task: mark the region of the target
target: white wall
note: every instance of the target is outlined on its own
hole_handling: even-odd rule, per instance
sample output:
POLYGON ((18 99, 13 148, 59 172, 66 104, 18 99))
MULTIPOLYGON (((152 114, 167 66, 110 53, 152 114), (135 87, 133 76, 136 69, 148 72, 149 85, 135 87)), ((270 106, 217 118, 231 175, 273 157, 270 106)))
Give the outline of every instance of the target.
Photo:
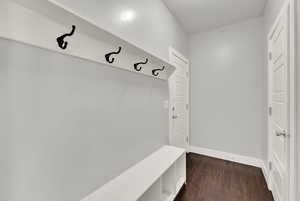
POLYGON ((297 89, 296 93, 297 97, 296 104, 297 102, 296 108, 297 106, 297 118, 296 122, 297 126, 297 137, 296 135, 297 143, 296 147, 297 151, 296 155, 297 157, 297 166, 296 170, 297 178, 297 201, 300 200, 300 189, 299 191, 300 185, 300 2, 299 0, 295 1, 297 2, 297 35, 296 33, 297 41, 297 65, 296 69, 297 77, 297 89))
POLYGON ((160 147, 167 142, 168 124, 168 110, 163 108, 163 101, 168 99, 167 82, 103 66, 9 41, 0 40, 0 61, 1 71, 8 71, 7 83, 5 91, 9 91, 9 104, 4 105, 12 118, 6 130, 0 141, 7 150, 3 150, 4 170, 1 174, 1 180, 6 177, 5 188, 11 181, 11 189, 5 189, 12 193, 8 199, 4 199, 0 193, 0 201, 42 200, 67 201, 79 200, 83 197, 160 147), (10 173, 13 175, 7 175, 3 173, 10 173))
POLYGON ((80 0, 57 0, 57 1, 74 10, 84 16, 95 19, 98 25, 144 48, 153 53, 161 56, 168 60, 169 58, 168 47, 173 46, 183 54, 187 56, 187 36, 161 0, 115 0, 89 0, 88 2, 80 0), (120 18, 122 14, 129 11, 133 12, 136 17, 131 21, 127 22, 123 22, 120 18))
MULTIPOLYGON (((0 164, 0 200, 7 201, 36 200, 49 201, 70 201, 79 200, 83 197, 140 160, 161 146, 166 143, 168 131, 168 110, 163 108, 163 101, 168 99, 168 89, 167 82, 111 68, 101 65, 14 42, 0 39, 0 164)), ((98 20, 100 25, 160 56, 168 59, 168 46, 172 45, 185 54, 187 53, 187 43, 186 36, 162 2, 158 0, 152 1, 92 1, 88 3, 81 1, 67 1, 61 2, 78 6, 78 11, 98 20), (134 9, 138 16, 131 22, 123 23, 119 20, 120 12, 126 8, 134 9)), ((32 30, 37 27, 27 27, 32 30)))
POLYGON ((264 76, 264 43, 263 38, 264 30, 262 18, 257 18, 241 23, 225 27, 209 32, 192 35, 189 42, 189 49, 191 64, 191 145, 237 154, 254 157, 262 158, 263 152, 263 148, 266 144, 262 140, 267 131, 266 112, 266 100, 267 96, 265 91, 266 79, 264 76))
MULTIPOLYGON (((8 195, 10 194, 11 186, 11 165, 12 157, 11 137, 11 114, 9 110, 10 106, 10 93, 8 85, 9 85, 8 72, 8 68, 5 68, 2 66, 7 64, 2 61, 0 65, 0 200, 8 200, 8 195)), ((5 51, 0 48, 0 52, 5 51)))

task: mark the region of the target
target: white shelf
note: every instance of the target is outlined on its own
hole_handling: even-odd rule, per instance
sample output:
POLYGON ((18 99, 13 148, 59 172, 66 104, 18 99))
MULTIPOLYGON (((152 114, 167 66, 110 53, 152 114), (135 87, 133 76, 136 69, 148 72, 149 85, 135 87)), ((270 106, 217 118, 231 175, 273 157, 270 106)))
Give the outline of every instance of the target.
MULTIPOLYGON (((175 177, 175 173, 173 174, 167 173, 173 165, 174 167, 172 171, 175 171, 175 167, 174 165, 179 158, 185 154, 185 150, 178 148, 170 146, 163 146, 163 147, 143 160, 103 186, 99 189, 82 200, 83 201, 151 201, 159 201, 170 196, 164 197, 163 195, 165 187, 163 187, 164 184, 163 179, 163 175, 173 176, 175 177)), ((174 179, 174 183, 170 183, 167 185, 174 185, 174 191, 176 188, 176 178, 174 179)), ((169 194, 175 198, 175 192, 168 192, 169 194)))
POLYGON ((163 192, 161 201, 173 201, 175 198, 173 194, 166 194, 164 193, 163 192))
POLYGON ((58 3, 54 0, 2 0, 0 3, 0 22, 1 26, 0 33, 0 37, 17 41, 49 50, 103 64, 120 69, 125 70, 143 75, 150 76, 156 79, 160 79, 167 80, 170 75, 174 72, 175 67, 163 58, 148 52, 144 49, 119 37, 98 26, 96 22, 92 20, 80 15, 72 10, 58 3), (55 38, 71 31, 71 25, 76 25, 75 35, 64 39, 70 43, 65 51, 59 48, 55 38), (107 63, 104 56, 107 53, 117 50, 120 45, 123 48, 120 54, 115 56, 115 62, 112 64, 107 63), (143 70, 139 72, 135 71, 133 67, 134 63, 145 61, 146 57, 150 62, 143 66, 143 70), (165 70, 156 77, 152 75, 152 70, 160 68, 165 65, 165 70))
POLYGON ((186 180, 186 155, 184 154, 183 156, 182 154, 178 160, 176 160, 175 165, 176 168, 175 169, 176 177, 175 175, 176 181, 176 187, 175 194, 178 194, 184 184, 185 184, 186 180))
POLYGON ((184 177, 183 177, 179 178, 179 179, 176 185, 176 190, 175 194, 178 194, 184 184, 185 184, 186 180, 184 177))
POLYGON ((186 179, 186 155, 182 155, 176 162, 175 167, 176 165, 176 175, 177 181, 176 181, 180 186, 181 184, 180 188, 181 186, 182 180, 185 181, 186 179))
POLYGON ((159 201, 161 199, 160 195, 161 197, 160 191, 161 193, 161 185, 160 180, 158 180, 141 196, 143 197, 140 197, 138 201, 155 201, 153 200, 159 201))
POLYGON ((176 185, 175 187, 176 181, 176 172, 175 162, 163 175, 161 178, 162 184, 162 192, 168 194, 174 194, 176 189, 176 185))

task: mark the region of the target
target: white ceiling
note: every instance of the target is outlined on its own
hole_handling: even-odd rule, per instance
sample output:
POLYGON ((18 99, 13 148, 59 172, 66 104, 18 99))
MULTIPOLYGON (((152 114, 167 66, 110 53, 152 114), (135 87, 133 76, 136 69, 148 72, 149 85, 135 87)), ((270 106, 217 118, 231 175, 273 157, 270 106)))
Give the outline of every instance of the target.
POLYGON ((211 29, 231 24, 254 17, 257 17, 263 15, 265 7, 267 0, 163 0, 166 5, 173 14, 180 22, 187 32, 192 33, 203 31, 211 30, 211 29))

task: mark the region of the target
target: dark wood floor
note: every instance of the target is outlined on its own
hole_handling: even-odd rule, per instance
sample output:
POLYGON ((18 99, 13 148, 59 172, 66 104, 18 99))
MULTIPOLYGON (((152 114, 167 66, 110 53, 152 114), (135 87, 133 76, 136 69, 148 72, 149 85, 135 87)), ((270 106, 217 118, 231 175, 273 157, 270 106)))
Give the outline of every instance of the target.
POLYGON ((243 165, 240 164, 199 155, 191 153, 187 155, 187 183, 178 196, 175 201, 274 201, 271 193, 268 189, 261 169, 254 167, 243 165))

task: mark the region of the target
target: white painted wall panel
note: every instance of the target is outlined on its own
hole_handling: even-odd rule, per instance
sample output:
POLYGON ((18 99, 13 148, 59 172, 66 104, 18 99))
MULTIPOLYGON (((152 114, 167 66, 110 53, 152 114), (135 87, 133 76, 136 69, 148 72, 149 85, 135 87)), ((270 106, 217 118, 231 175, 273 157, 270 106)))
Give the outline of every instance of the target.
POLYGON ((6 193, 0 195, 0 201, 42 200, 47 201, 70 201, 79 200, 99 187, 166 143, 168 130, 168 110, 163 108, 163 101, 168 98, 167 82, 126 72, 52 52, 5 40, 0 40, 0 70, 5 76, 1 75, 1 82, 5 80, 5 85, 1 85, 1 96, 5 97, 0 103, 5 113, 1 117, 5 124, 1 129, 1 164, 1 178, 0 189, 6 193))
POLYGON ((267 134, 266 103, 267 95, 265 90, 266 80, 264 72, 264 43, 263 38, 264 30, 262 18, 256 18, 252 20, 218 29, 210 32, 201 33, 192 35, 189 42, 189 49, 191 64, 191 145, 211 149, 253 157, 262 158, 264 145, 263 136, 267 134))

